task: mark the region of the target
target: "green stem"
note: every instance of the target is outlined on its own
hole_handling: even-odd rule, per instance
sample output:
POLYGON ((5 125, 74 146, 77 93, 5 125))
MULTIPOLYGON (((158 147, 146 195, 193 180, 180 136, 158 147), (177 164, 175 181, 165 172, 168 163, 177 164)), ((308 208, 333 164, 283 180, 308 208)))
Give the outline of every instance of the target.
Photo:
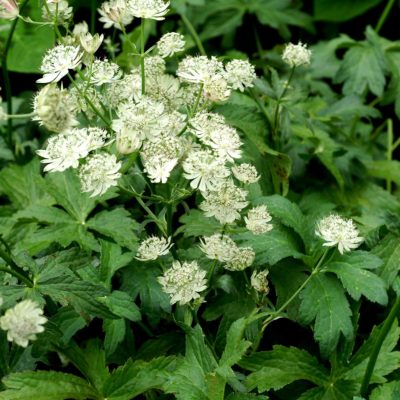
POLYGON ((22 114, 17 114, 7 115, 7 118, 10 119, 23 119, 30 118, 36 115, 36 113, 34 112, 30 113, 22 114))
MULTIPOLYGON (((387 121, 387 130, 388 128, 387 135, 387 152, 386 156, 388 161, 391 161, 393 156, 393 123, 392 119, 389 118, 387 121)), ((386 181, 386 190, 390 193, 391 193, 392 187, 392 183, 389 177, 386 181)))
POLYGON ((166 237, 168 236, 168 232, 167 232, 166 228, 163 223, 161 223, 157 216, 153 213, 149 207, 144 203, 142 199, 138 196, 139 197, 135 197, 138 202, 143 209, 145 210, 155 223, 158 227, 163 235, 166 237))
MULTIPOLYGON (((8 55, 11 45, 13 36, 18 22, 18 17, 12 23, 7 39, 2 57, 2 61, 1 64, 4 83, 4 87, 6 96, 7 106, 7 114, 11 115, 13 113, 12 104, 12 93, 7 60, 8 55)), ((9 148, 12 149, 12 119, 7 119, 7 131, 6 142, 9 148)), ((29 0, 25 0, 21 5, 19 13, 21 13, 26 6, 29 0)))
POLYGON ((135 162, 137 158, 138 154, 137 150, 136 152, 131 153, 128 157, 126 161, 122 166, 119 172, 122 174, 126 173, 129 169, 135 162))
POLYGON ((183 22, 190 33, 199 50, 201 54, 201 55, 205 56, 207 55, 200 38, 195 29, 187 17, 182 12, 180 15, 183 22))
POLYGON ((141 20, 141 56, 140 60, 141 66, 141 76, 142 84, 141 88, 142 92, 142 95, 145 95, 146 88, 145 79, 145 35, 145 20, 143 17, 141 20))
POLYGON ((200 103, 201 98, 203 93, 204 85, 202 82, 200 85, 199 91, 197 95, 196 101, 193 108, 190 113, 189 118, 190 119, 195 115, 198 109, 198 107, 200 103))
POLYGON ((213 275, 218 262, 218 260, 215 260, 209 271, 207 279, 210 283, 213 275))
POLYGON ((383 343, 389 332, 394 321, 400 310, 400 295, 397 299, 383 325, 380 330, 379 334, 374 344, 365 373, 363 379, 360 391, 360 395, 363 397, 366 397, 368 388, 373 371, 381 348, 383 343))
POLYGON ((269 128, 269 129, 273 130, 272 129, 271 121, 270 121, 268 113, 264 105, 260 99, 258 97, 252 88, 248 88, 248 91, 251 96, 255 102, 256 102, 259 109, 261 111, 265 118, 269 128))
POLYGON ((391 10, 395 3, 395 0, 388 0, 388 1, 385 8, 382 13, 375 28, 375 32, 378 33, 379 33, 385 22, 391 10))
POLYGON ((296 68, 296 66, 293 66, 290 73, 289 77, 282 92, 277 101, 277 102, 274 114, 272 130, 272 134, 274 142, 278 144, 279 137, 278 139, 279 117, 279 111, 281 102, 285 95, 288 89, 296 68))
POLYGON ((14 276, 22 282, 23 282, 29 287, 33 287, 33 282, 27 277, 25 273, 13 260, 7 252, 5 252, 0 246, 0 258, 1 258, 8 264, 10 268, 0 267, 0 270, 4 272, 8 273, 14 276))

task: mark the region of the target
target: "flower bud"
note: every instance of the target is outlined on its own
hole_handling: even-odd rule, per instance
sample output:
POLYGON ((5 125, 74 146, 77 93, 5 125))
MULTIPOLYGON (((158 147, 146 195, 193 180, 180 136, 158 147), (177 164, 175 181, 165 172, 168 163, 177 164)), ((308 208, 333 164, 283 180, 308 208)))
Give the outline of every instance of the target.
POLYGON ((97 34, 93 35, 89 32, 85 33, 83 33, 79 35, 79 40, 81 45, 85 51, 89 54, 94 54, 99 48, 104 39, 104 35, 102 33, 101 35, 97 34))
POLYGON ((139 149, 141 145, 142 144, 139 136, 134 134, 130 134, 123 131, 119 132, 117 132, 116 137, 116 147, 118 151, 122 154, 130 154, 139 149))

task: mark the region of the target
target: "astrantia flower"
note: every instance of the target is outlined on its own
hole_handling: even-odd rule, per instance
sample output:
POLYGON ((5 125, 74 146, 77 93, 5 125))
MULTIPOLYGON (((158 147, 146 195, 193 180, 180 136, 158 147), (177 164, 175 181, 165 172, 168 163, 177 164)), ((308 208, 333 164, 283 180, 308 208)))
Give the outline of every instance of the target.
POLYGON ((246 228, 253 233, 257 235, 265 233, 273 229, 273 225, 269 223, 272 219, 272 218, 267 209, 266 205, 260 205, 249 210, 247 217, 243 218, 246 224, 246 228))
POLYGON ((173 244, 171 244, 171 237, 167 238, 152 236, 142 242, 139 247, 137 251, 136 258, 142 261, 156 260, 158 258, 164 255, 168 254, 169 251, 173 244))
POLYGON ((296 45, 292 43, 287 44, 285 48, 282 56, 282 60, 292 67, 297 67, 302 65, 306 65, 310 64, 311 54, 311 50, 307 49, 307 45, 300 42, 296 45))
POLYGON ((43 310, 38 307, 38 304, 30 300, 23 300, 12 308, 7 310, 5 314, 0 319, 0 329, 7 331, 7 337, 8 341, 15 342, 18 346, 27 347, 30 340, 36 340, 36 334, 40 333, 44 331, 43 325, 47 322, 47 318, 43 316, 43 310))
POLYGON ((166 183, 172 171, 176 165, 178 160, 176 159, 172 159, 167 161, 161 160, 156 161, 150 164, 146 164, 145 171, 152 183, 166 183))
POLYGON ((198 188, 200 191, 211 190, 218 186, 224 179, 230 175, 229 169, 227 169, 223 160, 215 156, 210 152, 206 150, 197 150, 193 149, 189 154, 185 161, 183 163, 184 177, 189 180, 191 180, 190 185, 193 188, 198 188))
POLYGON ((102 33, 101 35, 97 34, 93 35, 89 32, 87 32, 79 34, 79 40, 82 47, 87 53, 93 55, 99 48, 104 39, 104 35, 102 33))
POLYGON ((66 90, 61 90, 56 85, 50 84, 52 85, 47 85, 41 89, 34 99, 34 109, 35 115, 34 120, 39 121, 40 125, 44 126, 49 130, 55 132, 62 132, 78 124, 78 122, 75 117, 77 110, 77 105, 72 95, 66 90))
POLYGON ((16 19, 19 14, 19 8, 17 2, 14 0, 0 0, 0 18, 11 20, 16 19))
POLYGON ((240 211, 248 205, 247 200, 246 202, 247 193, 246 191, 235 186, 231 180, 226 180, 215 189, 203 193, 205 200, 200 204, 200 208, 204 211, 207 217, 214 217, 222 224, 233 223, 235 220, 240 218, 240 211))
POLYGON ((236 179, 237 179, 241 182, 248 184, 254 183, 258 181, 260 177, 256 169, 253 165, 245 163, 242 164, 233 166, 232 168, 232 172, 236 179))
POLYGON ((250 281, 252 286, 256 291, 261 293, 268 294, 269 290, 269 287, 267 277, 269 272, 270 271, 266 270, 265 271, 261 271, 259 272, 255 271, 252 273, 250 281))
POLYGON ((178 303, 181 305, 187 304, 192 300, 200 297, 199 292, 201 292, 207 288, 207 282, 205 278, 206 272, 201 269, 196 261, 180 263, 179 261, 174 261, 172 267, 165 272, 163 276, 158 278, 164 292, 170 295, 170 303, 173 304, 178 303))
POLYGON ((198 137, 203 143, 207 143, 212 135, 222 129, 226 126, 225 119, 221 114, 203 112, 195 115, 190 121, 190 126, 189 131, 198 137))
POLYGON ((228 263, 224 265, 224 268, 231 271, 241 271, 253 264, 255 258, 255 254, 253 249, 249 247, 245 247, 241 248, 238 248, 228 263))
POLYGON ((175 54, 184 50, 185 45, 185 41, 183 35, 175 32, 169 32, 171 33, 164 34, 157 43, 157 47, 159 55, 164 58, 173 56, 175 54))
POLYGON ((253 83, 256 78, 255 67, 247 61, 243 60, 232 60, 226 64, 225 68, 226 72, 225 77, 232 89, 236 90, 240 90, 242 92, 249 87, 254 87, 253 83))
POLYGON ((200 239, 201 243, 199 247, 205 253, 206 257, 213 260, 217 260, 221 262, 226 262, 230 261, 237 250, 236 244, 229 236, 218 233, 214 234, 214 235, 200 239))
POLYGON ((82 135, 86 135, 88 142, 88 149, 89 151, 96 150, 104 146, 109 137, 109 136, 108 132, 104 129, 96 127, 87 127, 89 128, 84 128, 80 130, 82 135))
POLYGON ((48 50, 42 61, 41 70, 44 74, 43 78, 36 81, 39 83, 44 83, 57 82, 67 75, 70 69, 72 70, 78 67, 81 62, 83 54, 78 47, 59 45, 52 49, 48 50))
POLYGON ((224 71, 223 64, 214 57, 209 58, 205 56, 188 56, 181 61, 177 71, 177 75, 181 80, 185 82, 196 83, 205 83, 209 81, 217 75, 223 75, 224 71))
POLYGON ((342 254, 345 252, 350 251, 358 247, 365 240, 359 236, 359 232, 352 219, 345 219, 336 214, 333 214, 320 220, 317 225, 315 233, 324 240, 323 246, 331 247, 338 246, 338 251, 342 254))
POLYGON ((99 19, 99 21, 104 23, 104 28, 108 29, 109 28, 113 27, 118 29, 122 29, 121 26, 125 26, 130 24, 133 20, 133 16, 128 9, 128 5, 126 0, 111 0, 102 3, 98 11, 101 16, 99 19))
POLYGON ((134 17, 148 19, 160 20, 164 20, 165 16, 168 12, 168 8, 170 4, 170 1, 158 0, 128 0, 128 6, 130 11, 134 17))
POLYGON ((217 74, 204 81, 203 92, 204 97, 209 100, 213 102, 221 102, 226 101, 230 97, 231 93, 231 89, 228 84, 227 80, 225 78, 223 74, 217 74))
POLYGON ((121 163, 117 161, 115 155, 111 155, 107 153, 98 153, 100 154, 95 154, 87 158, 86 164, 81 166, 79 172, 79 177, 81 182, 82 192, 92 192, 91 197, 102 195, 104 193, 112 186, 116 186, 118 180, 121 175, 119 171, 121 167, 121 163))
POLYGON ((64 0, 60 0, 56 2, 52 2, 48 0, 45 0, 47 4, 42 7, 42 16, 44 20, 51 21, 55 21, 55 19, 58 24, 62 24, 71 19, 72 17, 73 8, 69 6, 68 1, 64 0))
POLYGON ((37 150, 37 154, 44 159, 40 162, 47 164, 44 169, 45 172, 48 171, 54 172, 59 171, 63 171, 71 167, 76 169, 79 165, 79 159, 87 156, 89 152, 89 144, 87 136, 83 134, 81 130, 77 129, 72 132, 63 133, 49 137, 46 148, 41 150, 37 150))
POLYGON ((117 64, 107 60, 100 60, 96 59, 93 63, 91 71, 88 70, 87 73, 90 74, 90 80, 94 85, 98 86, 120 80, 122 77, 122 72, 117 64))
POLYGON ((211 147, 215 152, 221 159, 233 162, 234 160, 241 157, 241 152, 240 148, 242 144, 240 137, 237 132, 236 129, 226 125, 222 125, 219 130, 213 130, 207 140, 203 140, 205 144, 211 147))
POLYGON ((157 55, 153 56, 150 56, 145 58, 145 73, 146 79, 148 78, 152 78, 156 77, 165 73, 166 66, 166 62, 165 61, 161 56, 157 55))

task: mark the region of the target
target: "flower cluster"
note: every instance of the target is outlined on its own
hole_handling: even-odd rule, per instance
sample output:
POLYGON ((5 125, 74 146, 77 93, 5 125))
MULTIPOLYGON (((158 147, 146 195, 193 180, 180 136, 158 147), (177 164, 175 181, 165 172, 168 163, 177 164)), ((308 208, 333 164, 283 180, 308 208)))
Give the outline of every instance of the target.
POLYGON ((282 60, 292 67, 296 67, 310 64, 311 54, 311 50, 307 49, 306 45, 300 42, 296 45, 292 43, 287 44, 282 55, 282 60))
POLYGON ((30 300, 23 300, 12 308, 7 310, 4 315, 0 319, 0 329, 7 331, 7 337, 8 341, 11 341, 22 347, 27 347, 30 340, 36 340, 36 334, 40 333, 44 331, 43 325, 47 322, 47 318, 43 316, 43 310, 34 302, 30 300))

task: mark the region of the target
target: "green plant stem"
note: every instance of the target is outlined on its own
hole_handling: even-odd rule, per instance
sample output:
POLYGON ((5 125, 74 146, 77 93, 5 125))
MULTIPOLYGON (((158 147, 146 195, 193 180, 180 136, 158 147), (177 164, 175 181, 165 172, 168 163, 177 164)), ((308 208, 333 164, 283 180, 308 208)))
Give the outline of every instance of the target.
POLYGON ((33 287, 33 282, 28 278, 23 270, 19 267, 16 264, 8 254, 0 247, 0 258, 1 258, 8 264, 9 268, 1 267, 0 266, 0 271, 2 271, 10 274, 14 276, 29 287, 33 287))
POLYGON ((264 116, 270 130, 272 130, 272 127, 270 119, 267 111, 264 105, 260 99, 258 97, 252 88, 248 88, 248 91, 250 95, 257 104, 258 107, 264 116))
POLYGON ((146 90, 145 75, 145 36, 144 38, 145 32, 145 20, 143 17, 141 20, 141 54, 140 58, 141 68, 141 79, 142 87, 141 85, 142 95, 144 95, 146 90))
POLYGON ((203 91, 204 85, 202 82, 200 85, 199 91, 197 95, 196 101, 193 108, 190 113, 189 118, 189 119, 193 117, 197 112, 199 106, 203 91))
POLYGON ((398 296, 389 314, 380 330, 379 334, 374 344, 367 366, 363 379, 360 391, 360 395, 363 397, 366 397, 368 388, 373 371, 383 343, 385 339, 388 334, 393 323, 400 310, 400 296, 398 296))
POLYGON ((385 22, 387 18, 391 11, 391 10, 395 3, 395 0, 388 0, 388 1, 381 15, 375 28, 375 32, 378 33, 379 33, 385 22))
MULTIPOLYGON (((4 87, 6 96, 7 106, 7 114, 12 115, 13 111, 12 106, 12 93, 7 61, 8 55, 11 45, 13 36, 19 19, 17 17, 12 23, 5 45, 1 64, 4 83, 4 87)), ((9 148, 12 149, 12 119, 7 119, 7 131, 6 142, 9 148)), ((29 0, 25 0, 20 7, 20 13, 24 10, 29 0)))
MULTIPOLYGON (((386 156, 388 161, 391 161, 393 156, 393 123, 392 119, 389 118, 387 121, 387 152, 386 156)), ((390 194, 392 190, 392 183, 389 177, 386 181, 386 189, 390 194)))
POLYGON ((205 56, 207 55, 200 38, 195 29, 188 18, 182 12, 180 15, 182 20, 192 37, 201 54, 201 55, 205 56))
POLYGON ((272 129, 272 136, 275 143, 277 146, 279 139, 278 135, 279 123, 279 115, 280 105, 282 100, 287 92, 288 89, 296 68, 296 66, 293 66, 290 72, 289 78, 288 79, 282 92, 277 101, 277 102, 274 114, 272 129))
POLYGON ((137 151, 130 154, 125 162, 122 166, 119 172, 122 174, 126 173, 129 169, 132 165, 133 166, 136 161, 138 154, 138 152, 137 151))
POLYGON ((30 113, 22 114, 17 114, 7 115, 7 118, 10 119, 23 119, 30 118, 36 115, 36 113, 34 112, 30 113))

